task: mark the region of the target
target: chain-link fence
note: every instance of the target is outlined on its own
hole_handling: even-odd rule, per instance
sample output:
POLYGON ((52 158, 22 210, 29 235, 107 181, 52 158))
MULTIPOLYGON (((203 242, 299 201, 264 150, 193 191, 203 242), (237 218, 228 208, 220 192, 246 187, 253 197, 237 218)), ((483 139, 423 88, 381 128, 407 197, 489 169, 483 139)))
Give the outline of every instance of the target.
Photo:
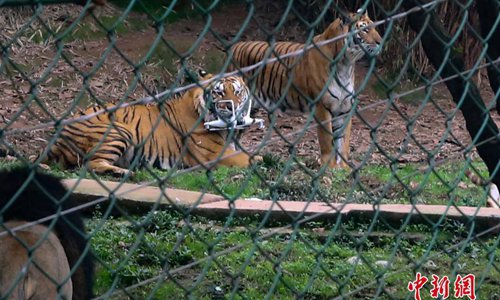
POLYGON ((0 44, 2 52, 0 71, 0 225, 0 294, 3 299, 50 298, 99 299, 234 299, 414 299, 446 298, 499 299, 499 208, 499 74, 500 5, 498 1, 435 0, 269 1, 124 1, 0 1, 0 44))

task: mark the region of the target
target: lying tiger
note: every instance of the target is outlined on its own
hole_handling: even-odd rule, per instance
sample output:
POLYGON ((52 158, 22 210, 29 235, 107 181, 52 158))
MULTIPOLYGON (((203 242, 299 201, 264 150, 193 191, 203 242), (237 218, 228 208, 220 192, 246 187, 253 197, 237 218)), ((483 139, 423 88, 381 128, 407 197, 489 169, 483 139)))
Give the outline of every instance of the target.
MULTIPOLYGON (((376 55, 380 50, 381 37, 374 27, 366 27, 373 23, 366 13, 362 15, 358 12, 349 14, 350 21, 344 22, 339 18, 334 21, 320 34, 312 38, 315 44, 328 40, 349 32, 350 26, 359 31, 350 37, 345 37, 325 45, 315 47, 298 56, 283 58, 275 62, 263 65, 248 72, 245 77, 255 84, 255 94, 259 101, 255 101, 256 106, 264 106, 268 111, 272 111, 276 108, 304 112, 314 112, 318 127, 317 131, 321 155, 321 163, 330 167, 348 167, 349 144, 351 125, 351 119, 346 124, 345 115, 352 110, 354 90, 354 63, 366 54, 376 55)), ((289 42, 277 42, 272 44, 262 41, 248 41, 237 43, 230 48, 229 55, 233 64, 230 70, 243 68, 266 60, 270 58, 304 49, 304 44, 289 42)))
MULTIPOLYGON (((236 108, 249 102, 250 96, 248 88, 240 76, 232 76, 212 81, 203 87, 195 87, 174 98, 157 105, 137 105, 121 108, 115 112, 97 115, 88 120, 66 125, 54 143, 47 151, 46 162, 57 162, 64 168, 81 166, 86 163, 87 168, 97 173, 110 173, 120 176, 134 173, 129 169, 135 165, 147 165, 163 169, 178 167, 190 167, 200 164, 204 164, 218 160, 217 165, 245 167, 250 164, 251 158, 248 154, 234 151, 227 141, 228 131, 209 131, 204 126, 204 121, 211 120, 218 111, 214 111, 215 107, 229 110, 226 102, 232 102, 236 108)), ((201 71, 200 75, 201 81, 210 79, 214 76, 201 71)), ((93 107, 82 113, 85 115, 97 112, 102 107, 93 107)))

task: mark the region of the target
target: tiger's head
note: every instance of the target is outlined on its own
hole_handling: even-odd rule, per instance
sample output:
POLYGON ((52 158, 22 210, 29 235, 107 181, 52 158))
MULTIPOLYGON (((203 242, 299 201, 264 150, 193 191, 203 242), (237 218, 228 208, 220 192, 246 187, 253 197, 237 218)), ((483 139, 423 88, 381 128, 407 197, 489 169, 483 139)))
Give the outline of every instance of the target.
POLYGON ((366 54, 373 55, 380 54, 382 38, 374 26, 369 26, 374 23, 368 16, 367 12, 363 13, 360 9, 355 13, 350 13, 345 17, 337 19, 328 26, 322 34, 322 39, 325 40, 331 39, 343 34, 347 34, 350 30, 354 34, 349 34, 344 38, 344 42, 347 44, 347 48, 346 52, 348 57, 353 61, 356 61, 366 54))
POLYGON ((380 52, 382 39, 380 35, 376 30, 375 26, 369 26, 374 23, 369 17, 367 11, 363 14, 361 10, 358 10, 357 13, 350 13, 349 16, 351 23, 350 25, 352 29, 356 31, 352 37, 352 41, 348 36, 348 52, 350 51, 358 53, 362 56, 365 52, 371 55, 376 55, 380 52))
MULTIPOLYGON (((241 76, 228 76, 213 81, 204 86, 204 92, 201 106, 205 112, 204 120, 206 129, 221 130, 233 127, 244 126, 253 119, 250 118, 250 112, 252 105, 252 101, 249 89, 241 76)), ((215 76, 200 70, 200 77, 202 81, 207 80, 215 76)))

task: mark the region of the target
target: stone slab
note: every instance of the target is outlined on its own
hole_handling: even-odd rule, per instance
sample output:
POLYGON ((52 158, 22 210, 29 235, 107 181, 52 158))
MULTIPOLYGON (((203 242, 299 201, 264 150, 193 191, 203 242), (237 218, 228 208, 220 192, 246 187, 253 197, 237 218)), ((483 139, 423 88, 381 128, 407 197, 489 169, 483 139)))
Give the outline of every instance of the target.
MULTIPOLYGON (((119 206, 127 210, 135 212, 146 211, 151 209, 155 204, 159 208, 166 208, 175 205, 183 207, 191 207, 201 203, 207 203, 225 200, 220 196, 212 194, 195 192, 183 190, 167 188, 162 191, 160 188, 152 186, 142 186, 138 184, 123 183, 110 181, 98 181, 87 179, 70 179, 62 181, 66 187, 73 192, 74 197, 80 204, 87 203, 103 198, 108 198, 112 192, 119 201, 119 206)), ((108 199, 102 203, 108 203, 108 199)))
POLYGON ((444 217, 461 221, 467 223, 472 220, 483 228, 490 228, 496 226, 496 233, 500 228, 500 209, 487 207, 450 207, 443 205, 422 205, 400 204, 383 204, 379 205, 365 204, 353 204, 313 202, 281 201, 274 202, 265 200, 259 201, 237 200, 230 204, 226 201, 222 201, 202 204, 193 209, 195 213, 200 213, 205 215, 228 214, 233 210, 235 210, 236 215, 251 215, 269 213, 272 218, 295 218, 300 215, 310 217, 315 216, 314 220, 323 219, 331 219, 340 215, 348 217, 352 216, 368 218, 378 217, 390 221, 398 222, 410 216, 413 221, 428 221, 435 222, 444 217))
POLYGON ((341 218, 371 218, 377 217, 392 222, 398 223, 410 217, 411 221, 424 222, 435 222, 443 218, 455 219, 466 223, 473 222, 479 228, 494 228, 493 232, 500 232, 500 209, 485 207, 450 207, 442 205, 383 204, 379 205, 365 204, 353 204, 314 202, 286 201, 275 201, 253 199, 242 199, 230 202, 217 195, 169 188, 162 190, 157 187, 107 181, 97 181, 85 179, 71 179, 63 181, 67 188, 71 190, 80 204, 89 203, 98 199, 106 199, 102 203, 110 203, 106 198, 112 193, 116 196, 118 209, 127 213, 144 213, 153 209, 167 209, 174 205, 191 209, 192 213, 205 215, 211 217, 224 217, 232 213, 242 216, 257 215, 267 215, 275 219, 295 219, 299 217, 307 217, 313 220, 341 218))

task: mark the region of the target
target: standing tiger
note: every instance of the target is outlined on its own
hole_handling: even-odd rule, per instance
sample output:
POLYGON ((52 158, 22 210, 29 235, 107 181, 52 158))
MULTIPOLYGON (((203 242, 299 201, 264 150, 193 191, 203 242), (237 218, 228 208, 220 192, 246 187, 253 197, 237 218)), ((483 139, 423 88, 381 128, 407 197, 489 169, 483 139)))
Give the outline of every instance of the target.
POLYGON ((350 138, 351 119, 345 124, 345 115, 351 111, 354 92, 354 70, 355 62, 361 58, 366 52, 373 56, 379 52, 381 40, 379 33, 372 27, 368 27, 372 22, 366 13, 362 15, 358 12, 349 14, 350 22, 344 22, 340 19, 336 19, 320 34, 313 38, 314 44, 331 39, 343 34, 347 34, 352 25, 358 32, 322 46, 316 46, 297 56, 283 58, 266 65, 265 60, 274 57, 301 50, 307 45, 290 42, 280 42, 270 43, 262 41, 251 41, 235 43, 229 50, 229 56, 232 60, 231 70, 246 67, 264 61, 264 65, 250 71, 246 75, 250 85, 255 83, 255 89, 254 93, 258 99, 257 105, 264 106, 272 111, 276 108, 304 112, 314 112, 318 127, 317 131, 321 155, 321 163, 330 167, 348 167, 349 142, 350 138))
MULTIPOLYGON (((112 113, 99 114, 87 120, 65 125, 59 136, 47 150, 47 159, 43 162, 56 161, 64 167, 75 167, 86 164, 87 168, 97 173, 111 172, 116 175, 123 175, 131 173, 130 168, 135 165, 148 165, 164 169, 175 167, 189 167, 215 161, 219 165, 245 167, 249 165, 251 158, 248 154, 235 152, 234 148, 227 141, 229 130, 209 131, 204 126, 204 121, 212 120, 215 114, 235 107, 239 109, 242 105, 251 105, 249 89, 240 76, 231 76, 213 81, 207 85, 192 88, 181 95, 157 105, 135 105, 121 108, 112 113)), ((202 80, 209 80, 214 76, 201 71, 200 75, 202 80)), ((88 109, 83 115, 97 112, 102 108, 97 106, 88 109)))

